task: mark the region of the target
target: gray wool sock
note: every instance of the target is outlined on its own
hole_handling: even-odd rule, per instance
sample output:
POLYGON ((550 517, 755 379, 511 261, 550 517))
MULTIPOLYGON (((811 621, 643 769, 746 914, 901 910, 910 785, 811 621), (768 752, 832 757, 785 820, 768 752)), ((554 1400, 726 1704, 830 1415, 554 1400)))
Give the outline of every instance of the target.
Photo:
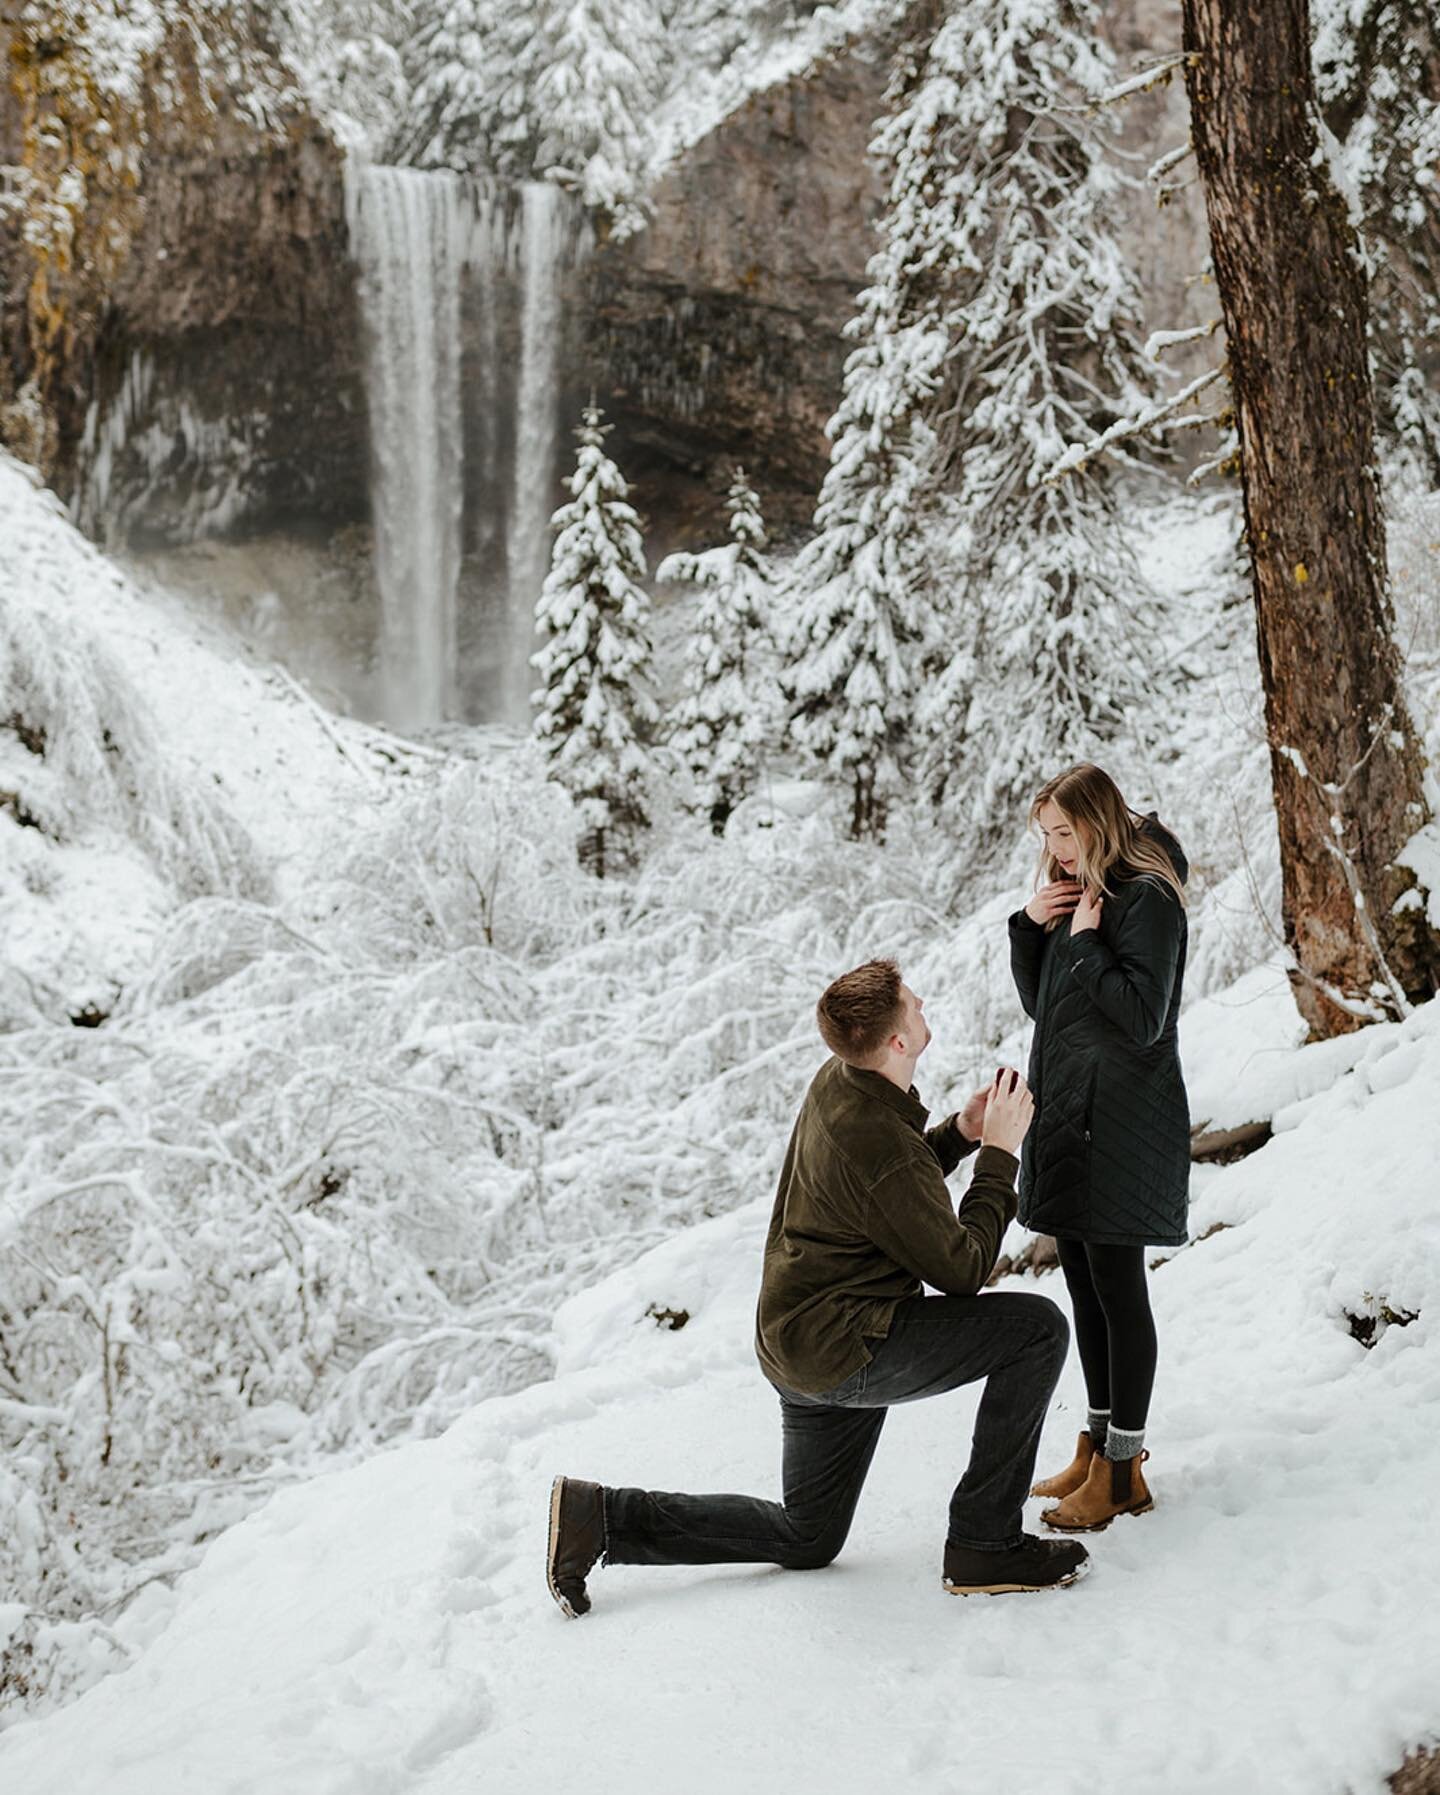
POLYGON ((1087 1411, 1086 1430, 1098 1449, 1103 1449, 1109 1431, 1110 1411, 1091 1408, 1087 1411))
POLYGON ((1138 1457, 1143 1447, 1145 1432, 1143 1428, 1136 1430, 1120 1430, 1112 1422, 1108 1429, 1105 1448, 1105 1457, 1112 1461, 1128 1460, 1138 1457))

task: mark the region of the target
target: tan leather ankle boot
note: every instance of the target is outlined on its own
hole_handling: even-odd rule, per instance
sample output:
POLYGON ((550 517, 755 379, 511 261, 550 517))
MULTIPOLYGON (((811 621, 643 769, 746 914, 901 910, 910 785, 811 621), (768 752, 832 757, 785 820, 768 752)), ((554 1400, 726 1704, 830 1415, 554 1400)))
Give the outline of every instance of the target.
POLYGON ((1095 1445, 1088 1430, 1078 1434, 1075 1455, 1070 1465, 1057 1474, 1037 1482, 1030 1491, 1032 1496, 1047 1498, 1064 1498, 1080 1488, 1086 1480, 1095 1451, 1095 1445))
POLYGON ((1119 1515, 1144 1513, 1155 1505, 1143 1475, 1142 1464, 1150 1455, 1144 1450, 1136 1458, 1111 1461, 1098 1452, 1093 1457, 1085 1481, 1054 1508, 1042 1513, 1041 1520, 1055 1530, 1073 1532, 1101 1530, 1119 1515))

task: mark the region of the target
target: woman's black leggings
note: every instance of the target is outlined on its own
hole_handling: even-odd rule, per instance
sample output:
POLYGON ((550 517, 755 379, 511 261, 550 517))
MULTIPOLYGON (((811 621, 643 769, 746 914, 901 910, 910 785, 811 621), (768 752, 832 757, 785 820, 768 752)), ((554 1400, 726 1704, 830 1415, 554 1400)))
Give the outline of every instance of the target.
POLYGON ((1143 1247, 1098 1244, 1069 1239, 1057 1239, 1059 1258, 1072 1301, 1075 1336, 1091 1409, 1109 1410, 1111 1426, 1124 1431, 1140 1431, 1145 1427, 1156 1368, 1157 1340, 1149 1299, 1143 1247))

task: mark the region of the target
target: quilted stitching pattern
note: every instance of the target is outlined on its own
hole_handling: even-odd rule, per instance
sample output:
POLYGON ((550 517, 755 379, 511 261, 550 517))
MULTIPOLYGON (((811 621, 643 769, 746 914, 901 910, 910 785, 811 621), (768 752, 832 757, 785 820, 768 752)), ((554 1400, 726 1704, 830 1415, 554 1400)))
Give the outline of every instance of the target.
MULTIPOLYGON (((1073 969, 1077 951, 1065 924, 1043 936, 1019 918, 1010 923, 1017 978, 1023 992, 1039 958, 1034 992, 1035 1030, 1028 1075, 1037 1100, 1036 1118, 1022 1151, 1019 1215, 1024 1225, 1039 1232, 1120 1244, 1182 1244, 1186 1238, 1189 1176, 1189 1112, 1178 1055, 1176 1024, 1181 1003, 1186 941, 1182 909, 1178 965, 1163 1028, 1153 1045, 1141 1045, 1106 1015, 1073 969)), ((1105 902, 1100 939, 1113 949, 1139 884, 1131 880, 1105 902)), ((1184 856, 1166 840, 1183 874, 1184 856)), ((1174 928, 1173 911, 1163 925, 1174 928)))

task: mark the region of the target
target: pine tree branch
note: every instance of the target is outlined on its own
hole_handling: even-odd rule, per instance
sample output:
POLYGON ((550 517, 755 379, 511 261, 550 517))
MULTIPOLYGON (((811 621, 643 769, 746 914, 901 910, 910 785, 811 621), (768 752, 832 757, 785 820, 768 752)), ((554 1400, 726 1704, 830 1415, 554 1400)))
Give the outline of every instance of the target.
POLYGON ((1135 95, 1169 83, 1177 72, 1189 67, 1198 65, 1201 59, 1200 52, 1176 52, 1151 69, 1143 70, 1099 95, 1092 105, 1093 110, 1129 99, 1135 95))
POLYGON ((1193 155, 1193 142, 1188 139, 1185 143, 1174 148, 1152 163, 1146 173, 1147 182, 1158 183, 1166 175, 1193 155))
POLYGON ((1178 345, 1208 338, 1223 324, 1223 319, 1218 316, 1204 324, 1180 330, 1155 332, 1147 339, 1142 352, 1147 360, 1158 362, 1166 351, 1178 345))
POLYGON ((1143 434, 1165 419, 1173 416, 1194 397, 1224 376, 1226 369, 1223 364, 1198 377, 1170 399, 1148 408, 1137 416, 1122 419, 1089 443, 1074 445, 1063 454, 1042 478, 1044 484, 1051 484, 1084 467, 1118 443, 1143 434))

